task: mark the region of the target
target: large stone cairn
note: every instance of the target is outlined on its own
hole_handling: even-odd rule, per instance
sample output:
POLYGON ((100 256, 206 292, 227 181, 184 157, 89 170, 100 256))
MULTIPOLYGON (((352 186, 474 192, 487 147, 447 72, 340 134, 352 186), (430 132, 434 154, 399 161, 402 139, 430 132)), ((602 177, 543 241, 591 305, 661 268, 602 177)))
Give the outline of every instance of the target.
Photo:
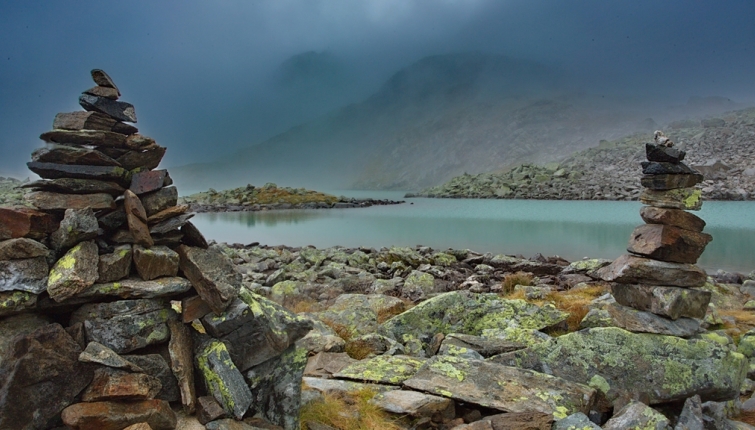
POLYGON ((218 419, 238 419, 259 415, 284 428, 297 428, 301 373, 306 363, 305 353, 293 344, 311 329, 311 323, 241 287, 241 276, 220 249, 209 245, 191 221, 187 205, 177 205, 177 192, 166 170, 155 170, 167 150, 137 131, 134 106, 118 100, 120 92, 109 76, 99 69, 91 71, 96 86, 83 92, 78 101, 85 111, 57 114, 52 130, 41 135, 47 146, 34 151, 28 167, 43 179, 29 184, 29 201, 35 208, 0 208, 0 429, 48 429, 64 425, 74 429, 119 429, 145 422, 154 430, 176 428, 177 418, 171 403, 204 423, 218 419), (269 377, 273 368, 278 378, 269 377))
POLYGON ((700 319, 704 317, 711 298, 711 292, 697 289, 706 283, 707 273, 695 264, 713 236, 702 232, 705 226, 704 220, 687 211, 700 209, 702 205, 701 192, 693 187, 703 181, 703 175, 682 163, 686 152, 673 147, 673 143, 658 130, 655 134, 655 143, 646 143, 647 161, 643 162, 641 183, 645 189, 639 200, 644 204, 639 213, 646 224, 639 226, 632 232, 626 254, 618 258, 611 264, 599 270, 598 274, 602 279, 611 283, 612 293, 617 302, 607 308, 616 324, 628 330, 688 337, 700 331, 700 319))

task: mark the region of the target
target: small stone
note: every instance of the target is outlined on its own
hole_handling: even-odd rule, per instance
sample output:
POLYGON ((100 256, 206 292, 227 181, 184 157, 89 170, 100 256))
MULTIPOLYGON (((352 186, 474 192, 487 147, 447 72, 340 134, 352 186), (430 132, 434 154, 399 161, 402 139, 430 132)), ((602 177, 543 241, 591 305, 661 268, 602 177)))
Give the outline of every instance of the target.
POLYGON ((128 226, 133 238, 134 243, 147 247, 151 247, 154 243, 149 231, 147 224, 147 214, 141 200, 130 190, 124 191, 124 206, 126 214, 128 226))
POLYGON ((697 266, 691 264, 671 263, 658 261, 625 254, 616 259, 613 263, 598 270, 596 274, 600 279, 610 282, 687 287, 691 288, 703 286, 707 280, 707 273, 697 266))
POLYGON ((229 259, 217 248, 203 249, 182 245, 175 249, 180 256, 179 267, 192 284, 202 298, 217 315, 221 314, 238 295, 241 284, 241 274, 237 272, 229 259))
POLYGON ((695 319, 682 317, 675 320, 668 319, 649 312, 644 312, 615 303, 606 307, 613 321, 614 325, 629 331, 640 333, 650 333, 668 335, 687 338, 701 332, 700 321, 695 319))
POLYGON ((0 240, 24 237, 39 240, 43 239, 58 228, 59 219, 53 215, 35 210, 30 208, 16 207, 10 207, 8 208, 0 207, 0 240))
POLYGON ((579 412, 557 421, 553 425, 552 430, 601 430, 601 428, 590 420, 584 413, 579 412))
POLYGON ((91 75, 94 82, 99 86, 116 89, 117 92, 120 97, 120 93, 117 87, 114 82, 107 73, 100 69, 91 69, 91 75))
POLYGON ((86 111, 97 111, 108 115, 120 121, 125 121, 135 123, 137 122, 134 106, 129 103, 119 101, 111 100, 107 98, 95 96, 87 94, 82 94, 79 98, 79 103, 86 111))
POLYGON ((126 146, 127 136, 122 134, 109 131, 97 130, 51 130, 40 135, 40 139, 48 143, 54 143, 70 145, 87 145, 97 147, 106 146, 104 147, 125 148, 126 146))
POLYGON ((163 187, 167 174, 167 170, 149 170, 146 171, 135 173, 132 177, 131 185, 129 189, 136 194, 139 195, 157 190, 163 187))
POLYGON ((645 143, 647 160, 654 162, 659 162, 680 163, 684 158, 686 154, 685 152, 676 148, 653 144, 654 143, 645 143))
POLYGON ((86 241, 78 244, 72 248, 62 257, 57 261, 50 271, 47 286, 47 290, 51 298, 57 302, 73 297, 83 292, 94 284, 97 278, 98 248, 94 241, 86 241))
POLYGON ((23 186, 23 188, 29 188, 36 191, 48 191, 66 194, 89 194, 106 193, 116 197, 121 195, 126 189, 114 181, 103 181, 92 179, 64 178, 58 178, 58 179, 34 181, 23 186))
POLYGON ((100 232, 98 222, 91 208, 83 209, 67 209, 58 229, 50 237, 50 241, 52 248, 59 252, 65 250, 69 249, 78 243, 96 238, 100 232))
POLYGON ((681 188, 672 190, 660 191, 645 189, 640 196, 640 201, 644 204, 656 207, 663 208, 689 210, 700 210, 702 204, 701 191, 693 188, 681 188))
POLYGON ((175 430, 178 419, 167 401, 153 399, 131 402, 95 402, 74 404, 63 410, 62 419, 65 425, 78 430, 120 430, 131 425, 145 422, 154 430, 175 430))
POLYGON ((694 318, 704 318, 711 298, 711 292, 707 291, 676 287, 612 283, 611 287, 613 296, 619 304, 643 311, 649 312, 676 320, 681 317, 694 318))
POLYGON ((78 360, 82 362, 94 363, 116 369, 122 369, 138 373, 144 373, 143 369, 119 355, 109 348, 97 342, 89 342, 79 356, 78 360))
POLYGON ((627 250, 632 253, 656 260, 675 263, 682 263, 695 264, 707 245, 712 239, 712 235, 682 229, 677 227, 660 224, 645 224, 638 227, 632 232, 627 250))
POLYGON ((193 357, 193 344, 190 331, 185 324, 175 320, 169 320, 168 325, 171 333, 171 337, 169 343, 169 352, 171 363, 171 368, 177 380, 181 395, 181 401, 185 412, 189 414, 193 414, 197 405, 197 401, 195 389, 193 357))
POLYGON ((604 424, 603 430, 624 430, 632 428, 653 429, 665 429, 669 428, 670 423, 665 416, 646 405, 640 402, 632 401, 623 408, 614 414, 615 415, 604 424))
POLYGON ((82 394, 82 401, 87 402, 92 402, 114 400, 134 400, 153 399, 162 388, 160 381, 156 378, 142 373, 131 373, 106 367, 95 370, 93 381, 82 394))
POLYGON ((145 194, 140 197, 148 217, 156 214, 170 207, 176 206, 178 197, 177 189, 174 186, 161 188, 160 190, 145 194))
POLYGON ((702 182, 705 178, 700 174, 654 174, 652 175, 643 175, 641 178, 641 185, 648 189, 658 191, 664 191, 676 189, 680 189, 692 187, 702 182))
POLYGON ((188 222, 181 227, 181 231, 183 234, 182 243, 183 243, 191 247, 195 247, 203 249, 207 249, 209 246, 208 242, 196 226, 190 222, 188 222))
POLYGON ((58 113, 55 118, 53 124, 53 129, 74 130, 91 130, 110 131, 116 123, 116 120, 108 116, 98 112, 77 111, 66 113, 58 113))
POLYGON ((117 89, 101 86, 96 86, 84 91, 83 93, 88 94, 94 96, 102 97, 113 100, 117 100, 120 94, 117 89))
POLYGON ((197 413, 196 413, 198 421, 203 425, 215 420, 226 417, 227 414, 220 404, 212 396, 202 396, 197 399, 197 413))
POLYGON ((34 309, 37 302, 37 295, 29 292, 13 290, 15 291, 0 292, 0 317, 18 314, 34 309))
POLYGON ((104 193, 80 195, 70 194, 63 194, 41 191, 29 193, 26 197, 27 201, 40 210, 51 210, 64 211, 68 209, 84 209, 89 208, 93 210, 110 209, 115 209, 116 206, 112 196, 104 193))
POLYGON ((187 213, 185 214, 179 215, 156 224, 150 228, 150 233, 158 235, 163 234, 163 235, 173 231, 176 231, 188 222, 195 214, 193 213, 187 213))
POLYGON ((120 122, 116 122, 114 126, 112 127, 111 131, 117 133, 123 134, 128 136, 134 134, 138 133, 139 129, 131 124, 120 122))
POLYGON ((160 381, 162 388, 155 398, 171 402, 175 402, 181 400, 179 389, 178 382, 167 360, 163 355, 167 357, 168 353, 162 346, 160 349, 161 354, 133 355, 128 355, 124 357, 143 368, 145 373, 156 378, 160 381))
POLYGON ((169 248, 164 246, 156 246, 146 249, 139 245, 135 245, 133 249, 133 258, 137 272, 142 279, 146 281, 165 276, 176 276, 178 272, 179 258, 178 254, 169 248))
POLYGON ((643 206, 640 210, 640 214, 643 220, 649 224, 660 224, 672 226, 687 230, 698 232, 702 232, 706 224, 704 220, 691 213, 677 209, 672 209, 658 208, 651 206, 643 206))
POLYGON ((202 300, 200 296, 198 295, 182 299, 182 323, 189 323, 210 313, 212 310, 207 303, 202 300))
POLYGON ((108 232, 111 232, 127 224, 127 219, 123 205, 119 205, 115 210, 106 213, 98 217, 98 223, 102 229, 108 232))
POLYGON ((695 395, 686 399, 686 400, 674 430, 704 430, 704 422, 701 399, 699 395, 695 395))
POLYGON ((161 222, 179 215, 186 213, 189 209, 189 205, 178 205, 166 209, 159 212, 149 217, 147 221, 150 226, 161 222))
POLYGON ((14 239, 0 241, 0 261, 20 259, 26 259, 38 257, 46 257, 49 253, 49 249, 40 242, 26 238, 16 238, 14 239))
POLYGON ((208 390, 228 414, 240 420, 252 404, 252 393, 243 376, 233 363, 224 343, 213 339, 205 345, 196 356, 197 366, 208 390))
POLYGON ((152 148, 141 150, 135 150, 129 151, 116 159, 125 169, 132 170, 140 167, 148 169, 153 169, 157 167, 161 161, 166 151, 166 147, 156 146, 152 148))
POLYGON ((127 137, 126 142, 126 147, 130 149, 143 150, 156 147, 157 146, 156 142, 153 138, 139 134, 132 134, 127 137))
POLYGON ((129 275, 132 261, 132 249, 130 244, 120 245, 115 248, 113 253, 99 255, 98 268, 98 283, 105 283, 115 281, 126 278, 129 275))
POLYGON ((120 166, 119 162, 96 150, 73 146, 56 145, 40 148, 34 151, 31 156, 33 162, 66 164, 73 165, 104 166, 120 166))

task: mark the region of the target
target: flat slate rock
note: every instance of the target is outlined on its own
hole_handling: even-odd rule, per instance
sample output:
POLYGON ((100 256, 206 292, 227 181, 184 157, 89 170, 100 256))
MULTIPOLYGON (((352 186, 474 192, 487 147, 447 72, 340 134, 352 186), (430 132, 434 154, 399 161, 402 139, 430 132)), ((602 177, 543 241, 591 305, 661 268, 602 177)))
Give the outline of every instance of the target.
POLYGON ((171 186, 162 188, 159 190, 140 196, 141 200, 148 218, 149 217, 171 207, 176 206, 178 198, 178 193, 176 187, 171 186))
POLYGON ((401 355, 393 356, 378 356, 371 359, 362 360, 349 365, 333 375, 335 378, 361 381, 382 384, 387 384, 400 385, 417 373, 421 366, 425 363, 426 359, 401 355))
POLYGON ((611 317, 613 324, 621 328, 637 333, 650 333, 675 336, 685 338, 691 337, 703 331, 700 326, 700 321, 696 319, 680 317, 675 320, 668 319, 653 313, 638 310, 616 303, 606 306, 606 309, 611 317))
POLYGON ((93 285, 96 281, 98 274, 97 263, 98 265, 98 248, 94 241, 86 241, 78 244, 65 253, 66 254, 57 261, 50 270, 47 286, 47 291, 52 299, 58 302, 74 297, 83 292, 93 285))
POLYGON ((59 219, 54 215, 29 208, 23 207, 0 207, 0 240, 24 237, 34 239, 41 240, 58 228, 59 219))
POLYGON ((186 213, 189 209, 189 205, 179 205, 170 207, 155 214, 151 216, 147 219, 149 225, 151 226, 159 223, 166 220, 186 213))
POLYGON ((644 222, 651 224, 660 224, 678 227, 687 230, 698 232, 702 232, 706 224, 704 220, 692 213, 677 209, 672 209, 658 208, 651 206, 643 206, 640 210, 640 214, 644 222))
POLYGON ((186 325, 179 321, 175 320, 169 320, 168 323, 171 335, 169 343, 169 353, 172 371, 176 378, 180 391, 182 405, 185 412, 189 414, 193 414, 197 406, 197 398, 195 388, 193 356, 193 343, 190 330, 186 325))
POLYGON ((116 124, 116 120, 104 114, 98 112, 76 111, 77 112, 58 113, 55 118, 53 124, 53 129, 74 130, 89 130, 112 131, 113 126, 116 124))
POLYGON ((549 375, 528 370, 505 366, 495 363, 479 360, 468 360, 450 356, 435 356, 428 360, 412 378, 405 381, 404 385, 410 388, 506 412, 530 412, 535 411, 551 415, 559 420, 575 412, 587 413, 592 405, 596 394, 595 390, 587 386, 549 375))
POLYGON ((103 283, 97 283, 88 288, 86 292, 77 295, 76 297, 100 297, 111 296, 130 299, 143 298, 151 298, 168 297, 178 295, 191 290, 191 284, 187 279, 174 276, 167 276, 151 280, 131 279, 124 279, 113 282, 103 283))
POLYGON ((26 197, 28 202, 40 210, 51 210, 64 211, 67 209, 81 209, 90 208, 94 210, 109 209, 114 209, 116 206, 112 196, 104 193, 80 195, 70 194, 64 194, 42 191, 30 192, 26 197))
POLYGON ((97 147, 102 146, 120 148, 126 148, 126 144, 127 136, 122 134, 109 131, 97 130, 53 130, 41 134, 39 138, 48 143, 54 143, 72 145, 87 145, 97 147))
POLYGON ((138 195, 158 190, 164 186, 166 181, 166 177, 169 178, 166 170, 149 170, 147 171, 139 172, 132 175, 132 181, 129 189, 133 192, 138 195))
POLYGON ((681 317, 702 319, 705 315, 712 295, 710 291, 699 290, 679 287, 612 283, 611 288, 613 296, 619 304, 643 311, 649 312, 675 320, 681 317))
POLYGON ((6 429, 47 428, 54 418, 60 414, 90 382, 93 376, 93 368, 91 364, 79 362, 78 357, 82 349, 59 324, 50 324, 14 338, 4 356, 0 371, 0 384, 3 388, 0 394, 0 428, 6 429))
POLYGON ((101 86, 99 85, 83 91, 83 93, 95 96, 107 98, 112 100, 116 100, 119 98, 119 94, 118 89, 101 86))
POLYGON ((110 401, 113 400, 125 400, 129 401, 136 400, 154 399, 162 388, 160 381, 155 377, 141 373, 133 373, 121 370, 114 369, 107 367, 102 367, 95 370, 93 379, 89 386, 83 391, 81 400, 85 402, 110 401))
POLYGON ((24 291, 15 291, 0 292, 0 317, 14 315, 26 312, 35 308, 37 303, 37 294, 24 291))
POLYGON ((202 298, 217 315, 221 314, 238 295, 241 284, 241 274, 237 272, 231 261, 217 248, 204 249, 182 245, 175 249, 180 257, 179 265, 181 270, 189 280, 202 298))
POLYGON ((82 94, 79 98, 79 103, 86 111, 97 111, 108 115, 120 121, 125 121, 133 123, 137 123, 137 119, 133 105, 125 102, 112 100, 104 97, 100 97, 87 94, 82 94))
POLYGON ((100 232, 98 222, 91 208, 83 209, 67 209, 58 229, 50 237, 50 241, 52 248, 59 252, 68 249, 81 242, 94 239, 97 237, 100 232))
POLYGON ((368 402, 387 412, 402 415, 407 415, 415 417, 439 417, 440 421, 453 419, 455 416, 455 411, 454 402, 449 398, 407 390, 395 390, 377 394, 368 402))
MULTIPOLYGON (((171 402, 175 402, 180 400, 180 395, 178 382, 172 371, 167 358, 160 354, 148 354, 144 355, 136 354, 131 355, 125 355, 124 357, 144 369, 143 373, 145 373, 156 378, 160 381, 162 388, 155 398, 171 402)), ((164 347, 160 347, 160 353, 165 354, 166 352, 164 347)))
POLYGON ((131 173, 122 167, 116 166, 97 166, 73 165, 56 163, 28 162, 27 165, 29 169, 44 179, 51 179, 70 178, 99 180, 107 182, 115 182, 121 185, 126 185, 130 183, 131 173))
POLYGON ((243 376, 233 363, 224 343, 213 339, 205 345, 196 356, 197 368, 209 392, 228 414, 240 421, 251 405, 253 400, 251 391, 243 376))
POLYGON ((158 223, 150 227, 150 233, 159 235, 168 233, 179 229, 185 225, 189 220, 194 217, 195 213, 185 213, 166 220, 158 223))
POLYGON ((652 162, 659 162, 680 163, 684 158, 686 154, 685 151, 676 148, 659 145, 652 143, 646 143, 645 146, 647 159, 652 162))
POLYGON ((0 291, 23 291, 35 294, 39 294, 45 291, 47 287, 48 272, 49 268, 46 257, 42 256, 33 258, 0 261, 0 291))
POLYGON ((645 189, 640 196, 641 203, 652 206, 662 208, 689 210, 700 210, 702 206, 702 202, 701 191, 693 188, 680 188, 670 190, 660 191, 645 189))
POLYGON ((137 272, 142 279, 146 281, 162 277, 174 277, 178 274, 179 262, 179 256, 176 252, 165 246, 154 246, 150 248, 145 248, 136 244, 133 248, 133 259, 137 272))
POLYGON ((116 197, 121 195, 126 189, 115 182, 90 179, 66 178, 59 178, 50 180, 42 180, 31 182, 23 186, 23 188, 29 188, 38 191, 48 191, 66 194, 89 194, 106 193, 116 197))
POLYGON ((677 263, 695 264, 707 245, 712 239, 711 235, 704 233, 696 232, 662 224, 645 224, 635 228, 631 235, 627 250, 632 253, 656 260, 677 263))
POLYGON ((596 274, 600 279, 609 282, 688 287, 699 287, 704 285, 707 280, 707 273, 699 267, 691 264, 673 263, 665 262, 624 254, 609 265, 598 270, 596 274))
POLYGON ((152 430, 175 430, 177 423, 177 418, 167 401, 154 399, 131 402, 104 402, 78 403, 70 406, 63 411, 62 416, 63 423, 71 428, 83 430, 120 430, 132 425, 146 422, 152 430))
POLYGON ((676 189, 680 189, 692 187, 702 182, 704 179, 703 175, 698 173, 696 174, 647 174, 642 176, 640 181, 642 186, 648 189, 658 191, 664 191, 676 189))
POLYGON ((122 369, 137 373, 144 373, 143 369, 123 357, 119 355, 109 348, 97 342, 89 342, 86 347, 81 353, 78 358, 79 361, 83 362, 99 364, 105 366, 116 369, 122 369))
POLYGON ((40 148, 34 151, 31 156, 32 161, 39 162, 64 164, 79 165, 102 166, 121 166, 117 161, 98 151, 93 149, 72 146, 58 145, 40 148))
POLYGON ((682 163, 659 162, 651 161, 641 161, 642 171, 643 175, 698 175, 702 177, 699 172, 682 163))
POLYGON ((191 247, 195 247, 203 249, 207 249, 209 245, 207 241, 203 235, 199 230, 192 222, 187 222, 181 227, 181 231, 183 235, 181 242, 191 247))
POLYGON ((155 147, 143 150, 131 150, 120 156, 116 159, 125 169, 132 170, 141 167, 148 169, 153 169, 157 167, 161 161, 166 151, 166 147, 156 146, 155 147))
POLYGON ((11 239, 0 241, 0 261, 19 259, 25 259, 39 257, 46 257, 50 251, 46 246, 36 240, 25 238, 14 238, 16 239, 11 239))

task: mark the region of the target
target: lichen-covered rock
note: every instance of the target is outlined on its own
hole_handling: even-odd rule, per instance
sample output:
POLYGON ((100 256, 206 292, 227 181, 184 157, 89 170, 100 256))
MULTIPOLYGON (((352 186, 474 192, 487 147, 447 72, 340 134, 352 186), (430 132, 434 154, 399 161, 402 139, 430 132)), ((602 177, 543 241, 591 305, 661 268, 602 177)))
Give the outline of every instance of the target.
POLYGON ((50 241, 52 248, 59 252, 70 248, 80 242, 87 240, 95 239, 100 231, 97 220, 92 209, 88 207, 83 209, 67 209, 58 229, 50 237, 50 241))
POLYGON ((530 353, 537 356, 543 369, 552 374, 571 381, 589 385, 598 389, 603 405, 609 408, 613 401, 621 397, 643 396, 652 404, 679 401, 698 393, 705 400, 726 400, 738 395, 740 386, 746 375, 748 364, 744 356, 716 343, 704 340, 686 340, 678 337, 653 334, 632 333, 619 328, 594 328, 568 334, 511 354, 523 357, 530 353))
POLYGON ((98 248, 94 241, 86 241, 78 244, 72 248, 62 257, 58 260, 50 270, 47 286, 47 291, 52 299, 59 302, 77 295, 83 292, 95 283, 98 276, 98 248))
POLYGON ((345 347, 345 341, 336 334, 334 330, 326 325, 317 318, 308 319, 313 326, 312 330, 296 342, 297 346, 305 349, 311 354, 315 354, 321 352, 343 352, 345 347))
POLYGON ((341 370, 345 367, 358 361, 350 357, 345 353, 336 353, 320 352, 312 356, 310 356, 307 361, 304 371, 304 375, 309 376, 329 378, 334 374, 341 370))
POLYGON ((541 343, 550 340, 551 336, 535 329, 526 329, 514 326, 497 329, 487 329, 483 330, 481 337, 486 338, 493 339, 497 341, 509 342, 515 344, 520 344, 526 346, 530 346, 534 344, 541 343))
POLYGON ((553 415, 557 420, 576 412, 588 413, 595 397, 595 390, 587 386, 556 377, 528 370, 505 366, 495 363, 479 360, 469 360, 451 356, 435 356, 427 361, 414 376, 403 383, 407 387, 506 412, 517 412, 536 411, 553 415))
POLYGON ((335 378, 350 379, 360 381, 366 381, 381 384, 388 384, 399 385, 414 375, 426 360, 424 359, 402 355, 396 355, 394 356, 378 356, 371 359, 364 360, 351 364, 335 374, 335 378))
POLYGON ((253 401, 252 394, 241 373, 233 363, 223 342, 213 340, 204 345, 196 356, 196 360, 199 373, 208 391, 229 414, 240 420, 246 413, 253 401))
POLYGON ((154 246, 148 249, 136 244, 133 249, 133 260, 137 271, 142 279, 146 281, 161 277, 172 277, 177 275, 179 266, 179 257, 176 252, 165 246, 154 246))
POLYGON ((388 296, 381 294, 341 294, 335 301, 333 305, 329 307, 329 310, 336 311, 356 307, 369 307, 378 315, 384 314, 392 315, 399 314, 405 310, 405 303, 401 300, 395 297, 388 296))
POLYGON ((26 291, 9 291, 5 292, 0 292, 0 317, 22 313, 34 308, 37 302, 37 295, 26 291))
POLYGON ((0 428, 7 429, 48 428, 54 424, 55 419, 91 381, 93 376, 93 368, 91 364, 79 362, 78 357, 81 352, 81 347, 66 332, 60 324, 48 324, 28 333, 19 335, 12 340, 0 366, 0 428))
POLYGON ((416 268, 420 265, 429 263, 428 259, 414 249, 406 247, 392 247, 385 252, 385 253, 381 255, 380 261, 386 262, 389 265, 395 262, 401 262, 410 267, 416 268))
POLYGON ((675 320, 671 320, 657 315, 653 313, 641 311, 615 303, 606 306, 605 309, 611 317, 612 321, 612 326, 620 327, 626 330, 639 333, 651 333, 676 336, 685 338, 693 336, 701 331, 700 321, 692 318, 679 318, 675 320))
POLYGON ((99 255, 97 283, 104 283, 116 281, 128 277, 131 268, 132 258, 132 249, 130 244, 126 244, 115 247, 112 253, 99 255))
POLYGON ((150 298, 167 297, 180 294, 191 290, 191 284, 187 279, 179 277, 163 277, 156 279, 145 281, 136 278, 124 279, 116 282, 98 283, 93 285, 83 293, 77 295, 77 297, 99 297, 112 296, 131 299, 142 298, 150 298))
POLYGON ((39 294, 45 291, 47 287, 49 266, 44 255, 39 257, 23 259, 0 261, 0 291, 22 291, 34 294, 39 294))
POLYGON ((670 430, 669 420, 662 414, 640 402, 632 401, 618 412, 604 424, 603 430, 622 430, 631 429, 664 430, 670 430))
POLYGON ((588 417, 588 416, 581 412, 577 412, 565 418, 556 421, 553 425, 552 430, 601 430, 601 427, 592 422, 588 417))
MULTIPOLYGON (((522 349, 526 347, 524 344, 487 336, 478 336, 456 333, 451 333, 444 337, 442 344, 451 345, 461 348, 471 349, 477 352, 482 356, 486 358, 498 354, 505 353, 522 349)), ((518 329, 522 331, 527 329, 518 329)))
POLYGON ((150 345, 165 342, 169 337, 169 331, 166 322, 170 319, 176 319, 177 315, 171 308, 160 300, 150 299, 138 299, 136 300, 124 300, 108 303, 86 304, 73 313, 70 323, 83 322, 85 328, 87 340, 99 342, 119 354, 126 353, 150 345))
POLYGON ((378 325, 377 313, 365 303, 365 306, 358 306, 342 309, 333 310, 329 309, 325 311, 316 314, 317 318, 321 320, 332 327, 338 327, 339 330, 349 334, 342 337, 347 338, 356 337, 376 332, 378 325))
POLYGON ((434 292, 434 277, 430 274, 414 270, 405 278, 403 286, 401 290, 403 296, 416 301, 424 299, 430 294, 434 292))
POLYGON ((675 426, 675 430, 704 430, 704 420, 701 401, 699 394, 694 396, 690 397, 684 402, 684 406, 675 426))
POLYGON ((307 351, 292 344, 288 349, 278 356, 250 369, 246 374, 253 397, 252 409, 256 414, 260 414, 270 422, 287 430, 299 430, 299 411, 301 403, 302 376, 307 362, 307 351))
POLYGON ((675 320, 681 317, 698 318, 704 318, 711 298, 711 292, 678 287, 612 283, 611 288, 612 294, 618 303, 622 305, 664 316, 675 320))
POLYGON ((202 298, 216 314, 221 314, 237 296, 241 285, 241 274, 237 272, 229 259, 224 255, 220 249, 213 247, 206 249, 181 245, 176 250, 180 257, 180 269, 189 280, 202 298))
POLYGON ((464 291, 455 291, 442 294, 425 301, 407 311, 388 320, 380 326, 380 333, 402 342, 405 335, 410 335, 420 340, 426 348, 435 333, 457 333, 479 335, 486 329, 505 328, 511 326, 532 329, 541 329, 557 325, 565 320, 569 314, 560 311, 551 305, 538 306, 521 300, 512 300, 504 299, 495 294, 477 294, 464 291))
POLYGON ((742 354, 749 359, 755 357, 755 330, 750 330, 740 337, 737 349, 737 353, 738 352, 742 354))
POLYGON ((688 210, 700 210, 702 206, 702 195, 701 191, 693 188, 680 188, 664 191, 660 191, 645 189, 640 196, 640 201, 644 204, 660 208, 688 210))

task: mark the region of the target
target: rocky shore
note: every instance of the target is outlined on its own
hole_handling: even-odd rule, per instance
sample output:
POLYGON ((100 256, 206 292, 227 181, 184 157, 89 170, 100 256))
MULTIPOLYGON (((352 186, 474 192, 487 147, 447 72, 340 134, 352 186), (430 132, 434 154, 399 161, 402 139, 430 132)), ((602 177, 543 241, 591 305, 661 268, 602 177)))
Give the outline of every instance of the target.
POLYGON ((261 187, 256 187, 250 184, 244 187, 217 192, 213 189, 179 198, 179 203, 188 205, 193 212, 223 212, 256 211, 295 209, 335 209, 368 207, 378 205, 391 205, 404 203, 404 201, 396 201, 385 199, 366 199, 339 197, 302 188, 280 187, 273 183, 268 183, 261 187))
MULTIPOLYGON (((560 162, 541 165, 522 164, 502 173, 467 174, 456 177, 444 184, 406 195, 406 197, 531 199, 580 200, 637 200, 641 192, 639 163, 644 159, 644 146, 653 136, 642 134, 611 141, 601 141, 597 147, 578 152, 560 162)), ((699 185, 706 200, 755 200, 755 167, 751 155, 755 149, 755 107, 729 113, 717 118, 710 118, 698 121, 678 121, 670 124, 666 132, 677 146, 690 154, 686 161, 693 168, 705 175, 705 180, 699 185)))

